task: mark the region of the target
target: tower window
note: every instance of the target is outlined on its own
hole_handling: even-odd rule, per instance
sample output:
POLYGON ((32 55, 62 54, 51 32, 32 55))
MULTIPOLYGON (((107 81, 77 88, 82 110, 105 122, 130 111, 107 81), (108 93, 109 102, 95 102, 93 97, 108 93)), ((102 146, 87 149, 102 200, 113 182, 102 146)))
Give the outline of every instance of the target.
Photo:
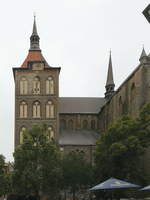
POLYGON ((40 94, 40 78, 39 77, 35 77, 33 81, 33 94, 40 94))
POLYGON ((20 94, 27 94, 28 90, 28 83, 25 77, 22 77, 20 81, 20 94))
POLYGON ((27 118, 27 103, 24 101, 23 100, 20 104, 20 118, 27 118))
POLYGON ((25 126, 24 128, 23 126, 20 131, 20 136, 19 134, 20 138, 20 144, 23 144, 24 134, 24 133, 26 130, 25 126))
POLYGON ((46 94, 54 94, 54 81, 52 77, 51 76, 47 78, 46 83, 46 94))
POLYGON ((52 101, 48 101, 46 105, 46 118, 54 118, 54 105, 52 101))
POLYGON ((41 108, 40 103, 41 102, 37 101, 35 103, 34 101, 33 108, 33 118, 40 118, 41 114, 41 110, 40 106, 41 108))

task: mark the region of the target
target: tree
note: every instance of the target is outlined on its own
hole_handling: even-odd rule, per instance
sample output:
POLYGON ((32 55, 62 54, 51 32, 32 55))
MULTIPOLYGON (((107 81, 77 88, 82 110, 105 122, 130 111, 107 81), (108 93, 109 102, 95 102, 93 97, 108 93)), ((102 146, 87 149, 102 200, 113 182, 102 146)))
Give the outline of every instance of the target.
POLYGON ((33 195, 38 198, 42 198, 46 196, 52 199, 57 199, 59 194, 59 189, 60 185, 59 185, 62 175, 61 167, 60 162, 60 154, 57 146, 54 141, 49 139, 48 134, 48 127, 45 125, 35 125, 29 130, 24 132, 23 144, 19 145, 16 149, 14 155, 15 162, 14 167, 13 184, 16 192, 20 194, 28 196, 33 195))
POLYGON ((71 191, 73 196, 73 200, 75 200, 75 196, 77 191, 87 188, 91 183, 93 175, 92 167, 91 164, 86 161, 84 153, 80 151, 74 151, 64 154, 64 156, 62 161, 63 171, 63 180, 64 188, 65 190, 69 190, 71 191))
POLYGON ((100 138, 97 143, 96 148, 95 158, 96 170, 97 181, 99 182, 107 179, 108 178, 113 177, 133 182, 133 183, 142 184, 146 183, 147 177, 143 169, 143 165, 141 161, 141 158, 145 152, 150 143, 150 135, 148 131, 143 129, 145 125, 140 114, 140 118, 134 120, 127 116, 123 116, 121 119, 117 120, 114 124, 110 126, 106 132, 102 134, 100 138))
POLYGON ((5 165, 5 157, 2 155, 0 155, 0 195, 4 195, 11 191, 11 174, 9 171, 8 173, 5 165))

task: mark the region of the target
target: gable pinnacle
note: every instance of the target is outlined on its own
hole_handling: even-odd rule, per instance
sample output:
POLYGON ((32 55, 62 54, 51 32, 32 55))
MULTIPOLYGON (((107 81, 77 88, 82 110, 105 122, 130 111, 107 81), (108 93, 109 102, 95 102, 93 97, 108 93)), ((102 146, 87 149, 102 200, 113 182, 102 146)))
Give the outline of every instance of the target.
POLYGON ((36 19, 35 15, 34 14, 34 18, 33 29, 32 34, 30 38, 30 47, 29 51, 40 51, 40 47, 39 42, 40 39, 37 32, 36 19))
POLYGON ((140 61, 143 57, 147 57, 147 55, 144 48, 144 44, 143 47, 143 49, 140 57, 140 61))

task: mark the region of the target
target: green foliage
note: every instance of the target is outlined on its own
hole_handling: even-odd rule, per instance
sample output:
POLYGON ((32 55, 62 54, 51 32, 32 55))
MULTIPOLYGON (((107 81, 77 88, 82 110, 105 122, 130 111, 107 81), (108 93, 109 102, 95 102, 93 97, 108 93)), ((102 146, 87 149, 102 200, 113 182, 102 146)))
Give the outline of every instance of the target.
POLYGON ((63 155, 64 156, 62 161, 63 171, 63 184, 65 189, 70 189, 73 195, 73 199, 75 199, 75 192, 81 189, 84 189, 88 187, 91 183, 93 176, 92 165, 85 160, 85 155, 83 152, 77 151, 73 151, 63 155))
MULTIPOLYGON (((144 163, 144 154, 149 146, 150 144, 150 104, 146 104, 143 108, 138 119, 132 119, 128 116, 124 116, 109 127, 105 133, 102 133, 100 138, 97 142, 95 156, 95 174, 97 182, 98 183, 107 179, 108 178, 113 177, 128 181, 134 183, 141 185, 145 185, 149 184, 150 178, 150 173, 145 170, 144 165, 147 163, 144 163)), ((131 191, 126 192, 119 190, 115 195, 116 198, 128 196, 131 191)), ((108 195, 108 193, 102 192, 97 192, 97 197, 99 196, 108 195)))
POLYGON ((5 167, 5 157, 2 155, 0 155, 0 175, 4 174, 5 170, 4 171, 5 167))
POLYGON ((0 195, 5 194, 6 194, 11 191, 11 173, 9 172, 7 172, 5 164, 5 157, 2 155, 0 155, 0 195))
POLYGON ((146 177, 142 167, 141 157, 150 143, 150 134, 143 129, 144 123, 143 124, 144 116, 142 120, 140 117, 138 120, 134 120, 127 116, 123 116, 122 118, 117 121, 104 133, 101 136, 97 143, 95 156, 96 170, 97 180, 102 181, 110 177, 114 177, 133 182, 142 184, 146 181, 146 177))
POLYGON ((62 175, 60 160, 60 154, 57 146, 54 142, 49 140, 48 134, 47 130, 48 130, 46 125, 35 125, 28 131, 24 132, 24 142, 16 148, 14 155, 15 161, 14 166, 13 183, 15 191, 20 194, 27 195, 33 195, 38 196, 47 195, 53 199, 57 198, 60 185, 59 185, 62 175))

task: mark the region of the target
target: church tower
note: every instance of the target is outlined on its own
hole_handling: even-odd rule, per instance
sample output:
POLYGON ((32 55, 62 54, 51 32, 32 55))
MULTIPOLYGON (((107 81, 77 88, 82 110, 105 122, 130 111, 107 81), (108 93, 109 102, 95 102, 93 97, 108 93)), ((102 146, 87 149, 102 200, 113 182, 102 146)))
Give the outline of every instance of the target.
POLYGON ((37 32, 36 20, 34 16, 33 30, 30 39, 30 48, 27 56, 22 65, 18 68, 13 68, 13 71, 15 83, 15 147, 21 143, 23 139, 23 131, 30 128, 35 124, 44 123, 48 125, 48 129, 50 138, 58 139, 59 123, 59 113, 58 109, 59 101, 59 79, 60 67, 51 67, 47 62, 43 56, 40 47, 40 40, 39 36, 37 32))
POLYGON ((106 87, 105 98, 107 100, 109 100, 110 99, 114 92, 114 88, 115 86, 113 78, 113 73, 112 64, 111 53, 110 51, 109 63, 108 68, 107 79, 105 89, 106 87))

